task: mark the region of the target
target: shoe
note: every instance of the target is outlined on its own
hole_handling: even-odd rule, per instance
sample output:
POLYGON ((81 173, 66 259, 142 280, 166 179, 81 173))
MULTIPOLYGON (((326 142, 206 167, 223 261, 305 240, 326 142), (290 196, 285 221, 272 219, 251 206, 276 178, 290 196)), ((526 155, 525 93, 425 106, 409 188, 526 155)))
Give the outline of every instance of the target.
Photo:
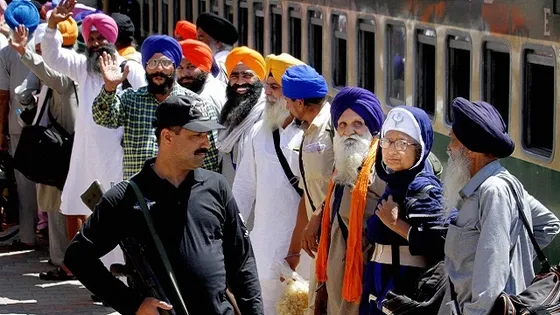
POLYGON ((45 272, 40 273, 39 277, 41 280, 54 281, 61 281, 76 280, 76 277, 72 275, 68 275, 63 269, 59 267, 59 268, 45 272))

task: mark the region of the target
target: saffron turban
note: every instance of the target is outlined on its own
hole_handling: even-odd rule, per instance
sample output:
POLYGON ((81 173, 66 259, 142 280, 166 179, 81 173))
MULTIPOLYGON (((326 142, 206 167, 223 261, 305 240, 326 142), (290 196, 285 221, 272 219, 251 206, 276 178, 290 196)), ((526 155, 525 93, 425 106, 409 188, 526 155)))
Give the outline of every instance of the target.
POLYGON ((149 59, 151 59, 154 54, 160 53, 172 60, 176 69, 180 64, 183 56, 181 47, 177 41, 173 38, 169 36, 165 35, 152 35, 145 39, 141 47, 141 53, 143 66, 147 66, 146 65, 149 59))
POLYGON ((514 152, 515 144, 506 131, 506 126, 501 116, 494 106, 482 101, 471 102, 460 97, 453 100, 452 104, 452 108, 454 116, 452 127, 453 132, 459 141, 468 149, 475 152, 491 154, 499 158, 504 158, 509 156, 514 152))
POLYGON ((246 65, 250 69, 255 72, 258 78, 262 81, 265 77, 265 61, 262 55, 258 52, 252 49, 245 46, 241 46, 233 49, 228 55, 226 59, 225 64, 228 77, 229 76, 238 63, 242 63, 246 65))
POLYGON ((189 62, 198 68, 202 71, 209 73, 211 70, 213 59, 213 55, 211 50, 209 46, 202 42, 197 40, 192 39, 188 39, 180 42, 179 43, 182 49, 183 55, 189 62))
POLYGON ((124 14, 118 13, 112 13, 111 16, 115 21, 117 25, 118 29, 118 33, 117 40, 127 42, 131 41, 133 39, 135 32, 135 27, 130 17, 124 14))
POLYGON ((288 68, 295 65, 300 65, 304 64, 302 61, 286 53, 283 53, 279 55, 270 54, 265 59, 266 68, 265 66, 265 74, 267 75, 271 74, 277 83, 281 84, 282 80, 282 77, 288 68))
POLYGON ((224 43, 228 45, 233 45, 238 39, 238 32, 235 26, 228 20, 222 17, 210 12, 205 12, 200 15, 197 19, 196 23, 196 27, 201 29, 207 34, 215 40, 224 43))
POLYGON ((313 67, 304 64, 302 65, 298 65, 288 68, 282 78, 282 92, 284 96, 293 99, 301 99, 324 98, 328 92, 328 87, 324 77, 319 74, 313 67))
POLYGON ((378 134, 381 130, 384 120, 384 114, 379 99, 370 91, 362 88, 354 87, 345 87, 340 90, 332 101, 331 108, 331 116, 334 128, 338 128, 338 121, 341 115, 348 109, 350 109, 357 113, 364 121, 369 130, 372 135, 378 134))
POLYGON ((106 14, 100 13, 94 13, 96 14, 91 14, 84 18, 82 25, 82 34, 85 42, 87 43, 89 39, 90 31, 97 31, 108 41, 113 44, 115 43, 118 35, 118 28, 116 23, 114 19, 106 14))
POLYGON ((28 29, 30 33, 33 33, 36 29, 40 22, 40 15, 38 10, 32 2, 28 0, 13 0, 7 7, 4 13, 5 22, 7 23, 9 27, 13 30, 20 25, 24 25, 28 29))
POLYGON ((78 26, 75 20, 71 17, 69 17, 69 18, 59 23, 57 27, 62 36, 63 40, 63 46, 70 46, 74 45, 78 37, 79 33, 78 26))
POLYGON ((182 41, 183 40, 191 39, 196 40, 197 38, 197 32, 196 25, 188 21, 184 20, 180 21, 178 21, 175 28, 174 35, 176 38, 180 37, 182 41))

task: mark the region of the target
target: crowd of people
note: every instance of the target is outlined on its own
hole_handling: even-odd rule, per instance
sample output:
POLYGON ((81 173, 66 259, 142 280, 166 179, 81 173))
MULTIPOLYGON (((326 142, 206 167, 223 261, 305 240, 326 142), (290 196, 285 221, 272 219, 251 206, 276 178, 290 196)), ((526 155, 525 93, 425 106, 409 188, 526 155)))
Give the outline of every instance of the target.
POLYGON ((449 280, 438 314, 487 314, 502 291, 515 295, 525 289, 535 275, 532 262, 536 254, 519 216, 518 207, 526 214, 540 247, 546 247, 560 231, 560 219, 523 189, 523 185, 498 162, 509 156, 516 150, 499 113, 491 104, 459 98, 452 101, 453 117, 446 167, 431 153, 434 137, 430 117, 421 109, 411 106, 393 107, 386 115, 375 93, 355 86, 340 89, 330 103, 327 81, 312 67, 286 53, 265 56, 246 46, 235 47, 239 33, 230 21, 212 13, 202 13, 195 22, 179 21, 172 36, 158 34, 147 37, 137 51, 134 25, 129 17, 120 13, 108 15, 70 0, 53 5, 26 0, 13 0, 9 5, 0 0, 3 22, 0 33, 0 144, 14 155, 23 129, 30 124, 58 124, 74 137, 67 178, 63 188, 34 183, 17 170, 20 241, 11 246, 21 249, 36 248, 36 223, 47 214, 50 261, 57 268, 39 276, 52 281, 79 279, 99 299, 122 314, 158 314, 158 309, 194 314, 277 314, 276 306, 285 287, 278 266, 285 265, 310 283, 306 314, 353 315, 383 314, 388 291, 408 296, 416 289, 416 278, 442 261, 449 280), (118 244, 131 237, 146 245, 146 256, 169 300, 164 301, 145 296, 112 275, 110 265, 125 262, 118 244), (168 266, 151 238, 131 181, 140 188, 169 262, 168 266), (96 179, 106 191, 92 213, 80 197, 96 179), (36 107, 37 113, 33 122, 24 121, 21 114, 36 107), (48 120, 39 114, 46 105, 48 120))

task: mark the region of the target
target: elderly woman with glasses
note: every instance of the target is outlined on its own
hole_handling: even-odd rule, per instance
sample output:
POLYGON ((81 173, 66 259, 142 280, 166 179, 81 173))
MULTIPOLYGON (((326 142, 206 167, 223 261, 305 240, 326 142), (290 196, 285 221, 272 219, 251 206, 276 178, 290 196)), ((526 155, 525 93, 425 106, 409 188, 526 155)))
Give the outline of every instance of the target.
POLYGON ((388 291, 392 290, 398 294, 406 294, 414 290, 413 285, 420 274, 443 258, 444 232, 443 225, 445 218, 442 202, 442 189, 440 181, 434 174, 432 166, 428 160, 433 140, 433 133, 431 121, 423 110, 407 106, 395 108, 389 112, 381 131, 379 146, 375 164, 376 175, 387 183, 386 189, 378 204, 374 215, 368 220, 366 230, 368 239, 374 246, 374 253, 367 265, 364 274, 364 285, 360 314, 382 314, 382 304, 388 291))

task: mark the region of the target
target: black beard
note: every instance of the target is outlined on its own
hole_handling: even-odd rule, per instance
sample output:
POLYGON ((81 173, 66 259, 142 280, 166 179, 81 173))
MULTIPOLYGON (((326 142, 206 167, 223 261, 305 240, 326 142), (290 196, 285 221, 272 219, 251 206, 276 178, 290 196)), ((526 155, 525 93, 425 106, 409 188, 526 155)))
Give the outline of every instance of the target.
POLYGON ((226 92, 227 100, 222 109, 220 117, 220 123, 228 127, 236 127, 248 116, 254 106, 258 101, 262 93, 263 85, 260 81, 253 84, 234 85, 232 86, 228 85, 226 88, 226 92), (247 92, 241 95, 236 93, 236 89, 241 88, 239 87, 247 88, 247 92))
POLYGON ((197 76, 193 78, 194 77, 188 77, 186 76, 179 79, 178 78, 178 83, 183 87, 188 89, 198 94, 200 94, 202 91, 206 82, 207 77, 209 73, 202 72, 197 76), (185 81, 187 80, 187 79, 192 81, 190 83, 185 81))
POLYGON ((87 70, 88 74, 101 74, 101 68, 99 62, 99 57, 105 52, 111 56, 115 55, 117 52, 116 47, 112 44, 107 44, 109 45, 102 46, 95 50, 91 48, 87 48, 85 54, 87 58, 87 70))
POLYGON ((150 74, 146 73, 146 79, 148 84, 147 89, 149 93, 159 95, 164 95, 169 93, 173 87, 176 76, 174 71, 172 75, 167 75, 161 72, 157 72, 150 74), (153 77, 159 76, 165 79, 164 83, 160 84, 153 83, 153 77))

